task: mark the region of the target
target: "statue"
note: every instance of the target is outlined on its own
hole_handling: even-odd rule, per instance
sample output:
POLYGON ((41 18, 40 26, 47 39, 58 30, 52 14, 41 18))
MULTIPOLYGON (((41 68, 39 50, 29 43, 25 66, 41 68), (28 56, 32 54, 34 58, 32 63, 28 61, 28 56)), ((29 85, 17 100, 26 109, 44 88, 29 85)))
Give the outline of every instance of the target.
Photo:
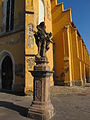
POLYGON ((39 58, 42 57, 46 57, 46 52, 48 51, 50 42, 50 39, 52 35, 51 31, 50 33, 47 33, 46 31, 46 27, 44 22, 42 22, 38 25, 37 26, 37 30, 38 30, 34 35, 36 42, 36 43, 38 47, 38 53, 37 57, 39 58))
POLYGON ((33 89, 33 99, 32 104, 31 104, 29 109, 28 110, 28 114, 27 116, 33 119, 38 120, 49 120, 54 116, 55 112, 55 111, 50 99, 50 76, 53 75, 53 71, 51 71, 49 66, 48 63, 48 58, 46 56, 46 52, 48 51, 50 42, 53 42, 50 39, 52 35, 51 33, 47 33, 46 31, 46 27, 44 23, 45 22, 41 22, 38 26, 37 24, 37 29, 38 31, 34 34, 36 42, 38 49, 38 54, 35 59, 35 63, 36 63, 34 66, 34 70, 29 71, 32 75, 34 77, 33 82, 34 80, 33 89))

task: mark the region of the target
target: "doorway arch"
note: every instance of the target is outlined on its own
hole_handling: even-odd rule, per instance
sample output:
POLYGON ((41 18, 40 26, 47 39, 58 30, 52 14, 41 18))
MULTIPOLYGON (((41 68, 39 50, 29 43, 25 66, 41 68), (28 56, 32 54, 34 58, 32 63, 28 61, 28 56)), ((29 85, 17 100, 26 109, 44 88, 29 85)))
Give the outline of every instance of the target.
POLYGON ((0 51, 0 89, 12 90, 14 88, 15 76, 15 63, 13 57, 11 53, 5 50, 4 49, 1 53, 0 51))

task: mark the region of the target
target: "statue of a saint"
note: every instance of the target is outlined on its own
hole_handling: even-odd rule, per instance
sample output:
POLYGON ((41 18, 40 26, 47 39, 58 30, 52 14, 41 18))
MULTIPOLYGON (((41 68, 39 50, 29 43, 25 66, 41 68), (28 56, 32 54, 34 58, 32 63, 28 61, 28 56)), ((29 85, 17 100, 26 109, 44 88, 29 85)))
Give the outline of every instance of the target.
POLYGON ((37 57, 40 57, 38 58, 42 57, 46 57, 46 53, 49 48, 50 40, 50 39, 52 35, 51 31, 50 33, 47 33, 46 31, 46 27, 44 22, 42 22, 38 25, 37 26, 37 31, 34 35, 36 42, 36 43, 38 47, 38 53, 37 57))

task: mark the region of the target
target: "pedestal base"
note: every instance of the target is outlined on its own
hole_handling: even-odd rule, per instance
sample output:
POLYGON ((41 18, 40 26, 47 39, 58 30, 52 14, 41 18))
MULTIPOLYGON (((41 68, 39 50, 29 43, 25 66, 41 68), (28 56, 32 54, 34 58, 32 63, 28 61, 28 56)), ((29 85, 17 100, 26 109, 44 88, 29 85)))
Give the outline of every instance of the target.
POLYGON ((34 78, 33 85, 33 101, 29 109, 28 113, 28 117, 36 120, 49 120, 53 117, 55 112, 54 111, 53 105, 51 104, 50 95, 50 77, 53 73, 53 71, 50 71, 50 67, 48 66, 47 61, 42 60, 44 61, 39 60, 41 61, 35 62, 38 63, 34 66, 34 70, 32 71, 30 71, 34 78))
POLYGON ((37 101, 33 102, 30 108, 29 109, 28 113, 28 117, 36 120, 49 120, 54 116, 55 112, 53 107, 50 101, 50 103, 44 103, 36 102, 37 101))

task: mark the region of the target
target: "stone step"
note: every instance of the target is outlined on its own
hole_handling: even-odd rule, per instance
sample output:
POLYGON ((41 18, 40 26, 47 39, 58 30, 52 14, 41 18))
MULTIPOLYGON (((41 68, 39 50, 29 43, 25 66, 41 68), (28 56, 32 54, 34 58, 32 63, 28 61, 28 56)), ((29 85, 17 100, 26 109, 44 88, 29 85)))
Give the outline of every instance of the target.
POLYGON ((90 87, 90 83, 85 83, 85 87, 90 87))

